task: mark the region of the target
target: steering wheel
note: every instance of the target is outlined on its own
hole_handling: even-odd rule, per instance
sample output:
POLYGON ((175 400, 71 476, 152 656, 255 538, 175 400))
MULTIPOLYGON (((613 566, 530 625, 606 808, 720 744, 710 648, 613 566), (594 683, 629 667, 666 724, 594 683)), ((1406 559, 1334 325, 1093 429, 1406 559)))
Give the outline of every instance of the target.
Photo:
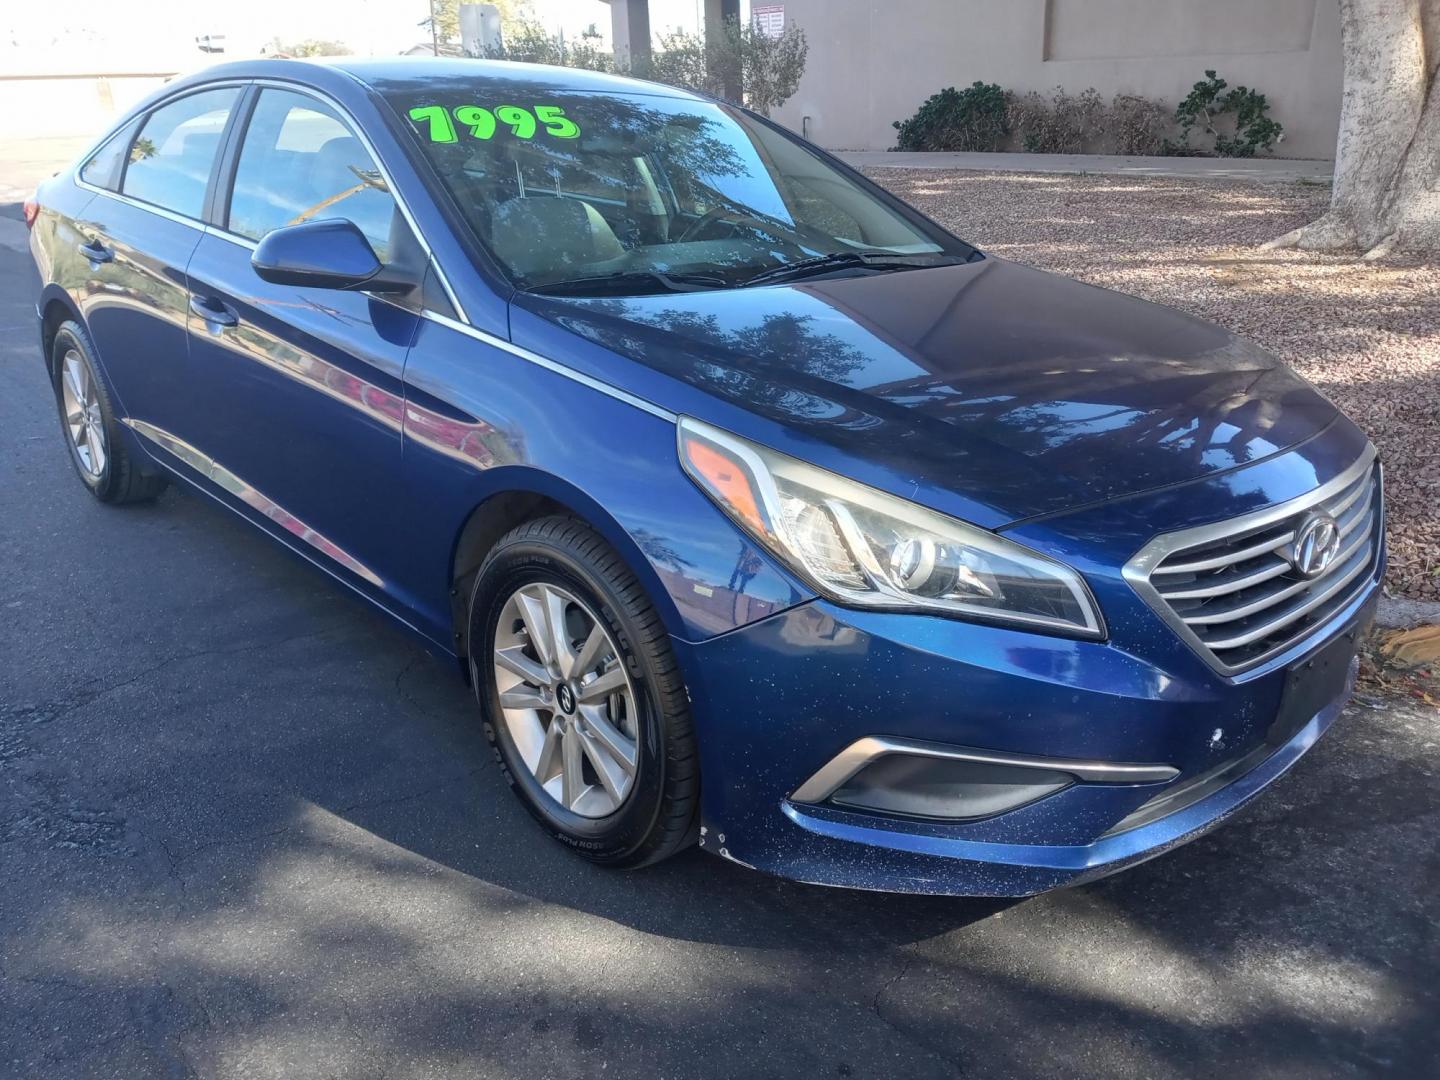
POLYGON ((786 235, 785 231, 777 228, 775 223, 759 217, 745 214, 722 205, 713 207, 685 229, 674 242, 681 243, 697 239, 699 235, 716 223, 723 220, 730 224, 749 226, 766 235, 794 247, 800 247, 793 235, 786 235))

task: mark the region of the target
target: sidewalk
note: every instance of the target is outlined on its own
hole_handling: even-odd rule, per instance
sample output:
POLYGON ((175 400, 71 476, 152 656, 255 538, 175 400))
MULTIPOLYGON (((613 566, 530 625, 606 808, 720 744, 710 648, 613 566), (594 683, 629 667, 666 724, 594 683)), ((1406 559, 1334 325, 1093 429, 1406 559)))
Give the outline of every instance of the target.
POLYGON ((840 158, 856 168, 890 168, 1036 172, 1167 177, 1329 184, 1333 173, 1333 161, 1310 160, 1167 157, 1009 153, 849 151, 833 151, 840 158))

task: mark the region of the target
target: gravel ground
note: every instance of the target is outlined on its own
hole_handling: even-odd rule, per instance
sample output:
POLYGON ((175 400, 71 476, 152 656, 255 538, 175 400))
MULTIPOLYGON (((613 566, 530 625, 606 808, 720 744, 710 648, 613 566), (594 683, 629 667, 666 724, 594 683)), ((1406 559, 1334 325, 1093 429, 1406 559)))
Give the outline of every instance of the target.
POLYGON ((1011 173, 869 169, 866 173, 960 235, 1004 257, 1181 308, 1265 345, 1333 398, 1374 440, 1385 459, 1389 502, 1390 592, 1414 598, 1440 599, 1440 275, 1434 262, 1400 255, 1369 264, 1355 256, 1259 251, 1257 245, 1319 216, 1329 201, 1328 188, 1313 185, 1011 173))

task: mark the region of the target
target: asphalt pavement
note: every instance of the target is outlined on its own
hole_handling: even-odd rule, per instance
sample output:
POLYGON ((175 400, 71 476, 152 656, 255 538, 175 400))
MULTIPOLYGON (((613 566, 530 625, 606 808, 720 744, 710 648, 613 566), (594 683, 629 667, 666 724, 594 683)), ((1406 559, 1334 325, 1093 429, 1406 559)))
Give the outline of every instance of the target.
POLYGON ((39 357, 18 206, 0 206, 0 1077, 831 1077, 1300 1078, 1440 1075, 1440 859, 1436 713, 1382 700, 1353 706, 1321 744, 1255 805, 1207 837, 1112 879, 1014 904, 835 891, 774 880, 694 851, 652 870, 622 874, 592 868, 544 839, 501 782, 459 678, 364 604, 202 495, 172 489, 154 506, 114 509, 95 503, 72 474, 39 357))

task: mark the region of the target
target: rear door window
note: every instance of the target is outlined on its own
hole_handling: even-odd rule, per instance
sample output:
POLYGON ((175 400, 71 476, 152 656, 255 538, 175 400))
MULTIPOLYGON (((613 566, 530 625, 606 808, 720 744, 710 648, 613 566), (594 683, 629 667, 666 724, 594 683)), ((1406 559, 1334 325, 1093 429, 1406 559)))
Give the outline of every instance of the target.
POLYGON ((240 93, 239 87, 226 87, 191 94, 158 108, 147 117, 130 147, 121 189, 123 194, 193 219, 202 217, 206 189, 230 113, 240 93))
POLYGON ((348 219, 366 236, 379 258, 385 260, 390 253, 392 228, 397 227, 395 201, 367 148, 333 109, 313 97, 277 89, 264 89, 248 124, 237 165, 227 223, 230 232, 255 240, 275 229, 309 220, 348 219))

